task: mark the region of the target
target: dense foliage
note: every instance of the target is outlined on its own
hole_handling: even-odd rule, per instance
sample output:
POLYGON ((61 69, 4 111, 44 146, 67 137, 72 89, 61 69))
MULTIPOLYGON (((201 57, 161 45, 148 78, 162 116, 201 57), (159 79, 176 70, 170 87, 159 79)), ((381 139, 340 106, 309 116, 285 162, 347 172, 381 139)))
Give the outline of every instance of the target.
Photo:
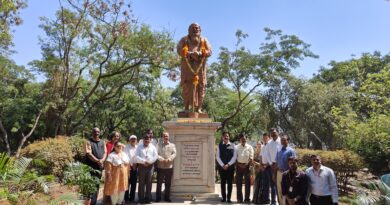
POLYGON ((98 172, 100 171, 94 170, 89 166, 78 162, 76 163, 71 163, 64 171, 64 183, 68 185, 74 185, 79 187, 79 192, 85 197, 89 197, 91 196, 98 191, 97 185, 100 183, 100 179, 98 177, 91 175, 91 171, 98 172))
POLYGON ((26 1, 24 0, 1 0, 0 3, 0 54, 4 54, 9 52, 10 47, 13 45, 12 37, 12 27, 15 25, 19 25, 23 22, 19 15, 20 10, 26 7, 26 1))
MULTIPOLYGON (((147 25, 138 22, 131 12, 131 7, 120 0, 110 1, 98 0, 93 3, 74 0, 61 0, 61 6, 53 18, 42 18, 41 27, 45 34, 40 40, 42 58, 32 61, 27 68, 11 60, 9 55, 0 52, 0 148, 10 155, 19 156, 22 148, 35 141, 59 135, 88 137, 93 126, 101 127, 104 139, 111 131, 119 130, 125 137, 133 133, 140 137, 147 128, 152 128, 157 135, 163 130, 162 122, 173 119, 182 107, 181 88, 164 88, 161 81, 163 74, 175 79, 179 58, 174 51, 175 43, 169 31, 155 31, 147 25), (38 81, 34 78, 36 73, 44 77, 38 81)), ((278 127, 280 131, 289 134, 294 145, 300 148, 326 149, 331 150, 350 149, 365 159, 369 168, 377 173, 384 172, 385 160, 390 158, 390 55, 383 55, 377 52, 369 53, 339 62, 331 61, 327 67, 322 67, 312 79, 299 78, 291 74, 291 70, 300 68, 300 62, 308 58, 316 58, 309 45, 295 35, 287 35, 278 30, 266 28, 264 41, 260 42, 258 53, 245 48, 245 39, 248 35, 238 29, 236 47, 232 49, 224 47, 214 51, 218 59, 210 64, 206 97, 204 107, 214 121, 222 122, 222 130, 230 131, 233 137, 244 131, 251 139, 257 139, 271 127, 278 127)), ((33 145, 22 154, 34 157, 34 166, 51 167, 56 175, 60 175, 60 170, 74 156, 68 152, 60 153, 65 156, 44 155, 53 148, 33 145), (63 164, 56 166, 58 159, 63 160, 63 164)), ((18 22, 18 10, 26 6, 22 1, 3 1, 5 6, 0 8, 0 24, 10 28, 18 22)), ((77 160, 82 160, 82 150, 76 145, 80 140, 70 143, 77 160)), ((2 38, 1 45, 11 45, 13 38, 2 38)), ((0 35, 11 35, 9 28, 0 35)), ((53 143, 52 147, 65 148, 53 143)), ((39 143, 51 144, 48 140, 39 143)))

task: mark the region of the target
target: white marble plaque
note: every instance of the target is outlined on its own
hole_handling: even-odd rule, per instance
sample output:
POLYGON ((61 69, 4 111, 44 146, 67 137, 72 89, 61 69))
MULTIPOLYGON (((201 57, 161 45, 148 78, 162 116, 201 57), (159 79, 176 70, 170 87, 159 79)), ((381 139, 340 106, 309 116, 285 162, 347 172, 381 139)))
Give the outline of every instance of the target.
POLYGON ((201 193, 215 193, 215 138, 214 136, 215 132, 222 123, 216 122, 212 122, 210 118, 205 121, 202 119, 179 118, 172 121, 166 121, 162 124, 170 134, 170 140, 176 145, 177 151, 177 155, 174 161, 172 184, 172 193, 184 193, 188 194, 201 193))
POLYGON ((181 154, 181 159, 182 161, 180 173, 182 178, 195 179, 201 178, 201 157, 202 143, 200 142, 183 142, 181 146, 182 147, 181 154))

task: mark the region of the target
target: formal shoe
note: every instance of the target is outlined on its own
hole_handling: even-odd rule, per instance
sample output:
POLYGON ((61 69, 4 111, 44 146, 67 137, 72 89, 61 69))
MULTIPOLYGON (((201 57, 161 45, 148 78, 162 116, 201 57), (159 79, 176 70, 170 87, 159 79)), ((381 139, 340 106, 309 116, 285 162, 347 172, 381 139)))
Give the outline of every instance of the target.
POLYGON ((145 201, 146 204, 152 204, 152 202, 150 201, 145 201))
POLYGON ((166 199, 163 201, 168 202, 172 202, 172 200, 170 199, 166 199))
POLYGON ((143 200, 139 200, 138 203, 141 204, 145 204, 145 201, 143 200))
POLYGON ((156 199, 155 202, 160 202, 162 200, 160 199, 156 199))
POLYGON ((237 200, 237 203, 243 203, 243 201, 241 200, 237 200))
POLYGON ((245 199, 244 202, 245 203, 250 203, 250 200, 249 199, 245 199))
POLYGON ((233 202, 229 199, 225 202, 230 203, 231 203, 233 202))
POLYGON ((226 202, 226 200, 224 199, 219 200, 222 202, 226 202))

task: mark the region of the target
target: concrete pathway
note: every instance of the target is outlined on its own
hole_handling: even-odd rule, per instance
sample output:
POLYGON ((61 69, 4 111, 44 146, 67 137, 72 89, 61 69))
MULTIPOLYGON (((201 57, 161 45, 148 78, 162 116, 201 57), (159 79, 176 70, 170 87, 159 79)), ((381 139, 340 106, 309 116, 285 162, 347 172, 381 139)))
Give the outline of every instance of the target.
MULTIPOLYGON (((220 184, 216 184, 215 187, 215 193, 205 194, 190 194, 172 193, 171 199, 172 201, 171 203, 163 202, 165 201, 157 202, 152 201, 152 203, 157 205, 167 204, 171 205, 186 204, 222 204, 226 205, 230 204, 240 204, 238 203, 237 203, 236 192, 236 187, 234 183, 233 186, 232 197, 231 199, 233 203, 226 203, 220 202, 221 198, 220 197, 220 184)), ((155 195, 156 185, 154 182, 152 185, 152 191, 153 199, 155 199, 155 195)), ((101 188, 99 195, 99 205, 103 205, 102 200, 102 190, 101 188)), ((126 203, 129 204, 137 204, 138 199, 137 194, 137 190, 136 193, 136 201, 131 203, 126 203)), ((252 201, 253 191, 253 186, 251 186, 251 191, 250 196, 252 201)), ((245 189, 243 186, 243 194, 245 189)), ((108 205, 111 203, 105 203, 108 205)), ((246 203, 241 203, 244 204, 246 203)))

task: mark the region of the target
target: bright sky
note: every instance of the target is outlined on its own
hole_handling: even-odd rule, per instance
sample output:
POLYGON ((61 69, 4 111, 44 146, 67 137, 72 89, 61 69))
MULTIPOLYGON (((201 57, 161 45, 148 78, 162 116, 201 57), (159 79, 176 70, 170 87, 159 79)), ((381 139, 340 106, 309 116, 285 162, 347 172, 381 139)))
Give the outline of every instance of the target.
MULTIPOLYGON (((380 51, 384 54, 388 54, 390 50, 390 4, 389 0, 270 0, 202 0, 194 1, 172 0, 132 0, 132 6, 133 12, 140 22, 148 24, 155 30, 167 29, 172 32, 176 41, 186 34, 189 23, 198 22, 202 28, 202 35, 208 38, 213 48, 214 55, 209 59, 209 63, 216 61, 220 46, 231 48, 235 42, 235 33, 238 28, 250 35, 243 44, 254 52, 258 52, 258 48, 264 39, 263 27, 269 27, 273 29, 281 29, 284 34, 293 34, 312 45, 311 50, 321 57, 317 59, 306 59, 299 68, 292 72, 296 75, 310 78, 321 66, 325 66, 332 60, 340 61, 350 59, 353 53, 358 57, 364 52, 380 51)), ((57 0, 29 0, 27 8, 22 11, 23 25, 15 28, 15 36, 14 40, 17 53, 12 56, 17 64, 24 65, 33 60, 42 58, 38 41, 38 36, 42 36, 44 32, 37 26, 40 24, 39 17, 43 16, 52 17, 59 6, 57 0)), ((173 82, 169 82, 165 85, 174 86, 173 82)))

